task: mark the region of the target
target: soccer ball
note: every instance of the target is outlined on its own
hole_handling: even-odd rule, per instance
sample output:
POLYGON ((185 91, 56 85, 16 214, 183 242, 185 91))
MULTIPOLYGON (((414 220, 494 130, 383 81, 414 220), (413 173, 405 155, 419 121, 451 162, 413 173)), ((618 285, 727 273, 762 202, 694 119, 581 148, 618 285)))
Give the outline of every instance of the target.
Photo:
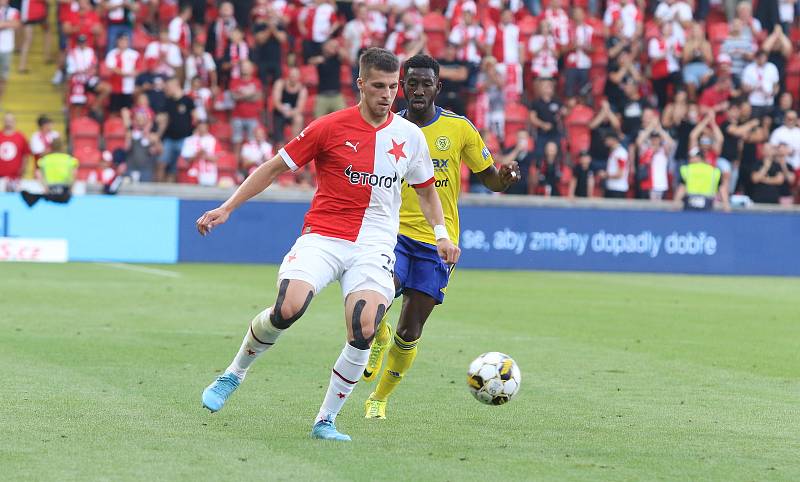
POLYGON ((469 366, 467 380, 470 391, 477 400, 487 405, 502 405, 511 400, 519 390, 521 381, 521 373, 515 361, 507 355, 499 352, 488 352, 477 357, 469 366))

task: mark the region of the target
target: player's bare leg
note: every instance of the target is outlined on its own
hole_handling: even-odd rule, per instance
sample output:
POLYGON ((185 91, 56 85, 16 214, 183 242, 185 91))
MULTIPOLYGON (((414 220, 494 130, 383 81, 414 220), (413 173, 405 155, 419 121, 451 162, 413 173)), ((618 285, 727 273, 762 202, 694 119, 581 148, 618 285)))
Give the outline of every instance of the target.
POLYGON ((388 353, 385 369, 375 390, 366 401, 366 418, 385 419, 386 404, 389 396, 396 388, 412 365, 417 353, 417 344, 422 332, 424 325, 436 305, 436 301, 432 297, 414 289, 405 289, 403 298, 403 302, 396 332, 388 353))
POLYGON ((260 313, 251 321, 241 346, 238 352, 228 368, 203 392, 202 398, 203 406, 213 412, 220 410, 224 405, 229 396, 236 390, 254 361, 264 352, 274 345, 280 334, 302 316, 308 307, 314 295, 313 287, 305 281, 284 279, 280 281, 278 294, 275 304, 260 313))
POLYGON ((311 437, 332 440, 349 441, 350 437, 337 431, 335 425, 335 419, 348 397, 352 392, 366 365, 376 328, 386 311, 388 300, 380 293, 370 290, 363 290, 350 293, 345 300, 345 311, 347 330, 347 342, 333 368, 328 389, 312 430, 311 437))
MULTIPOLYGON (((378 326, 371 348, 370 354, 367 365, 363 371, 362 379, 367 382, 371 382, 378 378, 383 361, 384 356, 391 343, 392 337, 392 330, 389 321, 390 307, 386 311, 378 326)), ((400 282, 395 275, 394 280, 396 296, 398 296, 397 292, 400 290, 400 282)))

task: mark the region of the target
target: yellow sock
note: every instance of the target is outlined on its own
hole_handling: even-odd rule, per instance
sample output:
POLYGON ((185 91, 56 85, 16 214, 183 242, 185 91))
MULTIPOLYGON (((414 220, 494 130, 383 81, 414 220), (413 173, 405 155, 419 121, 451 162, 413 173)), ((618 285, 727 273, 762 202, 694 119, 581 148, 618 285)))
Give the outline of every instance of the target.
POLYGON ((389 396, 394 391, 406 372, 410 369, 417 354, 417 340, 409 342, 404 340, 395 333, 394 340, 389 350, 385 366, 385 369, 372 397, 373 399, 383 401, 387 400, 389 396))
POLYGON ((378 330, 375 336, 374 342, 384 345, 391 341, 391 331, 389 328, 387 321, 389 315, 389 311, 387 310, 384 315, 379 325, 378 330))

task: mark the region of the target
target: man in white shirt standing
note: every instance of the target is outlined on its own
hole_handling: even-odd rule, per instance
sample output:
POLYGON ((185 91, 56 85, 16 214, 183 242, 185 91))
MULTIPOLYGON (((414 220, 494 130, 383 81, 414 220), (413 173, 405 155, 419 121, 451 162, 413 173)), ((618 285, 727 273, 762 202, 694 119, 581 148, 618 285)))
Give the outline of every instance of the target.
POLYGON ((218 179, 218 172, 216 163, 217 151, 217 141, 215 137, 209 133, 207 122, 201 121, 197 125, 193 134, 184 141, 181 151, 181 156, 189 165, 189 173, 190 177, 196 178, 199 185, 208 186, 216 186, 218 179))
POLYGON ((768 142, 774 145, 786 144, 791 150, 787 160, 794 170, 800 169, 800 127, 798 127, 798 115, 796 111, 792 110, 786 113, 784 119, 784 124, 773 131, 768 142))
POLYGON ((772 110, 775 96, 778 92, 780 88, 780 76, 777 67, 773 64, 767 61, 767 52, 760 49, 756 55, 755 61, 746 66, 742 74, 742 87, 745 92, 749 94, 748 100, 752 108, 752 118, 758 118, 770 114, 772 110))
POLYGON ((20 24, 20 14, 18 10, 9 6, 9 0, 0 0, 0 102, 2 100, 10 68, 11 61, 15 45, 15 33, 20 24))
POLYGON ((610 132, 605 136, 605 143, 609 150, 609 156, 606 169, 606 183, 605 198, 625 198, 629 189, 629 183, 628 179, 629 167, 628 151, 621 143, 616 133, 610 132))

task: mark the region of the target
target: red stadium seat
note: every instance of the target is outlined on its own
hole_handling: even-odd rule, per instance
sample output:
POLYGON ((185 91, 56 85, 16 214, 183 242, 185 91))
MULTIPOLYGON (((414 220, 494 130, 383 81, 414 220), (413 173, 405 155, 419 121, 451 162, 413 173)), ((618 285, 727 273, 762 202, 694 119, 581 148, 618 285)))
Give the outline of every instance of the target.
POLYGON ((592 109, 584 105, 579 104, 571 110, 564 121, 566 130, 568 145, 568 151, 574 157, 582 150, 588 149, 591 141, 591 131, 589 124, 594 115, 592 109))
POLYGON ((519 28, 519 40, 523 47, 527 48, 528 39, 535 34, 538 29, 539 19, 531 15, 527 15, 521 19, 517 24, 519 28))
POLYGON ((785 72, 786 78, 786 90, 796 99, 800 94, 800 57, 796 56, 791 56, 785 72))
POLYGON ((227 122, 216 122, 209 125, 209 133, 215 137, 219 141, 231 142, 232 137, 232 129, 231 125, 227 122))
POLYGON ((529 112, 526 106, 517 103, 508 105, 506 109, 505 127, 506 131, 506 138, 515 136, 517 131, 527 128, 527 125, 529 117, 529 112))
POLYGON ((99 148, 98 143, 100 135, 100 126, 96 121, 86 116, 82 116, 71 120, 69 124, 69 129, 73 151, 83 150, 86 147, 92 148, 96 150, 99 148))
POLYGON ((105 149, 113 152, 116 148, 124 148, 126 133, 127 130, 122 119, 116 116, 111 116, 103 123, 103 137, 105 141, 105 149))
POLYGON ((423 28, 424 32, 427 34, 431 32, 440 32, 444 33, 447 29, 447 21, 445 17, 440 12, 436 11, 431 11, 424 16, 422 20, 423 28))
POLYGON ((317 92, 319 82, 318 71, 316 66, 310 65, 304 65, 299 67, 302 81, 310 91, 317 92))
POLYGON ((223 151, 218 153, 217 160, 217 165, 220 170, 233 170, 235 171, 238 167, 238 165, 236 157, 232 152, 223 151))
POLYGON ((729 27, 727 22, 719 22, 717 23, 708 23, 707 28, 708 38, 711 43, 721 43, 728 38, 729 27))
POLYGON ((147 46, 153 39, 153 38, 145 29, 139 26, 133 31, 131 47, 141 53, 143 53, 147 46))
POLYGON ((96 146, 84 145, 77 149, 73 148, 73 156, 79 160, 81 166, 88 167, 95 167, 100 163, 102 156, 101 151, 96 146))

